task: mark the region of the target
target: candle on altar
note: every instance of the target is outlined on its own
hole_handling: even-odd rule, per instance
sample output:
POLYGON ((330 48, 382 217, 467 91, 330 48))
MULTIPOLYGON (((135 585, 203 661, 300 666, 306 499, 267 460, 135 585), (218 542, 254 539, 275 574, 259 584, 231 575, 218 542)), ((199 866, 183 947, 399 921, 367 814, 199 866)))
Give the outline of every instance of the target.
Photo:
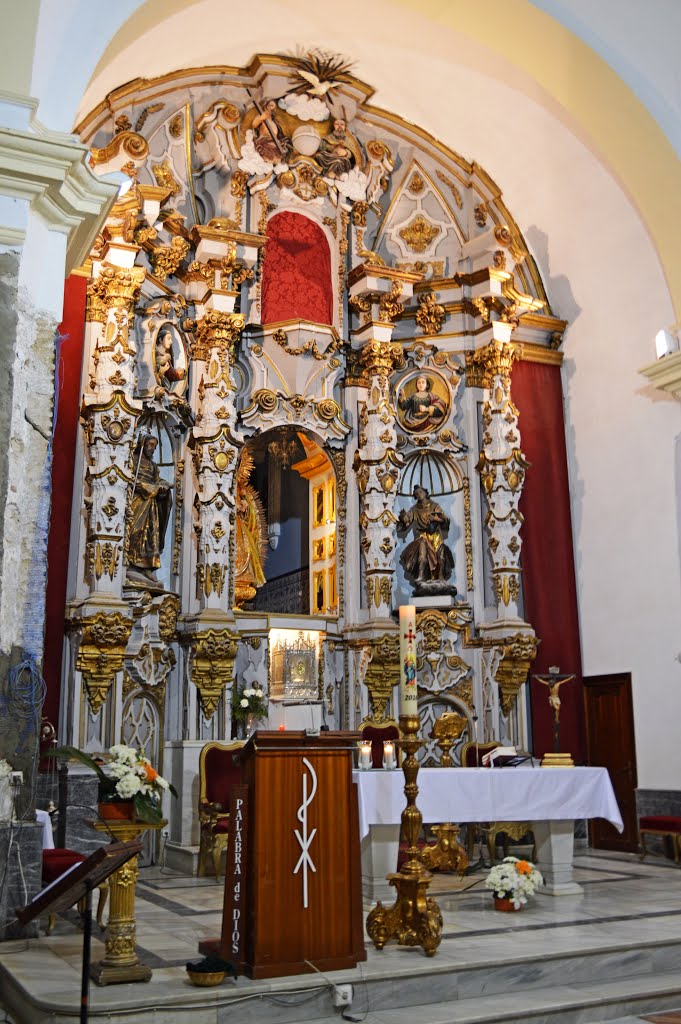
POLYGON ((372 746, 370 742, 361 742, 359 748, 359 768, 362 770, 367 770, 371 768, 372 764, 372 746))
POLYGON ((390 770, 394 769, 396 765, 395 760, 395 746, 393 741, 389 740, 385 740, 383 744, 383 769, 390 770))
POLYGON ((407 605, 399 607, 400 649, 400 691, 399 712, 401 716, 416 716, 418 712, 418 703, 416 673, 416 611, 415 606, 407 605))

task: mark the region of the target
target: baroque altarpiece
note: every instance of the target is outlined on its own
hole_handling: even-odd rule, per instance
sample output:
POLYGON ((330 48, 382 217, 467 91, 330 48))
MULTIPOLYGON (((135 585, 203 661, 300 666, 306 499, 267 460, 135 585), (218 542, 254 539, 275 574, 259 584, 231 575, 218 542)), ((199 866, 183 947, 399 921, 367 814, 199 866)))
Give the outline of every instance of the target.
POLYGON ((171 842, 179 848, 196 844, 191 788, 203 742, 232 736, 234 690, 258 686, 269 699, 269 725, 352 727, 397 717, 398 605, 416 603, 421 729, 427 739, 438 715, 456 709, 468 723, 452 753, 474 736, 527 744, 527 703, 518 697, 539 643, 523 612, 519 505, 527 469, 511 387, 514 360, 551 360, 566 325, 553 315, 534 261, 496 185, 486 173, 402 118, 371 105, 372 91, 337 57, 312 52, 304 57, 259 56, 247 67, 185 70, 151 81, 137 80, 115 91, 78 127, 97 173, 121 172, 126 181, 82 273, 88 275, 80 431, 75 475, 60 732, 62 740, 95 751, 120 741, 143 746, 181 793, 180 806, 171 809, 171 842))

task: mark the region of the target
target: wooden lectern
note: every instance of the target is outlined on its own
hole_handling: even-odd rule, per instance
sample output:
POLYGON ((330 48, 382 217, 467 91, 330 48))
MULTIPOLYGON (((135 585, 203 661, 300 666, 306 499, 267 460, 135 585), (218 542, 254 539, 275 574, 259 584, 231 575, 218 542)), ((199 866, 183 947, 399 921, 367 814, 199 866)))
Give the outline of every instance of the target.
POLYGON ((345 732, 324 732, 314 736, 295 731, 277 732, 257 731, 237 756, 242 766, 242 778, 248 789, 246 880, 246 925, 243 970, 252 979, 349 968, 366 959, 363 932, 359 830, 356 787, 352 781, 353 754, 358 735, 345 732))

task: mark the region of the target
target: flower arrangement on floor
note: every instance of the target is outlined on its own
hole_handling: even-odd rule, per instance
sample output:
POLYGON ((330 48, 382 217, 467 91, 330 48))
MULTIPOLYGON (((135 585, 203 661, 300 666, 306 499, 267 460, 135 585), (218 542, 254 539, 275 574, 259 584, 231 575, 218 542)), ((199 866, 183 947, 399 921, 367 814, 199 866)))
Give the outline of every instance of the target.
POLYGON ((233 716, 236 720, 261 719, 267 716, 268 712, 268 705, 262 689, 258 688, 245 688, 239 691, 235 688, 233 700, 233 716))
POLYGON ((543 884, 543 877, 531 862, 514 857, 508 856, 499 864, 492 867, 485 881, 485 887, 494 891, 495 899, 512 901, 513 907, 517 910, 527 902, 527 897, 533 895, 538 887, 543 884))
POLYGON ((72 758, 79 761, 96 772, 99 782, 99 803, 118 803, 132 801, 136 819, 154 825, 162 820, 161 801, 163 794, 168 791, 177 797, 176 789, 153 768, 150 761, 136 749, 122 744, 111 746, 107 755, 103 756, 101 762, 75 747, 66 746, 50 751, 48 756, 72 758))

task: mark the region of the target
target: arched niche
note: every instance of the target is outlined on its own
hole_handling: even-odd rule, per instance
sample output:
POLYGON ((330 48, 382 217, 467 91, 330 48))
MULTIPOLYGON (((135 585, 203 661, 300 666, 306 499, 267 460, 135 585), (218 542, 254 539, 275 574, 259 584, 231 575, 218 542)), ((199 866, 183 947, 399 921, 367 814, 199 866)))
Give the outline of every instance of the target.
POLYGON ((311 219, 295 212, 284 211, 270 218, 267 225, 267 246, 262 278, 262 324, 298 319, 331 325, 333 321, 333 290, 331 272, 331 257, 329 245, 322 229, 311 219))
MULTIPOLYGON (((283 425, 249 439, 240 460, 249 467, 248 477, 244 474, 243 482, 263 511, 265 520, 259 540, 263 540, 261 564, 265 581, 255 585, 255 596, 241 605, 248 610, 309 615, 338 615, 338 594, 336 517, 336 480, 333 465, 317 439, 308 432, 283 425)), ((247 558, 248 537, 244 536, 236 556, 238 564, 243 565, 247 558)), ((250 571, 251 578, 258 574, 250 571)))
MULTIPOLYGON (((176 520, 175 497, 176 465, 180 440, 171 435, 161 416, 150 416, 140 420, 137 432, 137 438, 132 461, 133 495, 140 476, 143 459, 144 442, 152 438, 156 443, 150 460, 158 467, 159 480, 168 484, 167 496, 159 504, 157 513, 161 544, 160 565, 144 573, 132 565, 128 565, 126 581, 129 585, 156 590, 175 591, 178 571, 177 556, 175 549, 176 520)), ((141 516, 140 527, 147 512, 142 507, 137 515, 141 516)), ((135 513, 132 505, 131 510, 134 519, 135 513)))

